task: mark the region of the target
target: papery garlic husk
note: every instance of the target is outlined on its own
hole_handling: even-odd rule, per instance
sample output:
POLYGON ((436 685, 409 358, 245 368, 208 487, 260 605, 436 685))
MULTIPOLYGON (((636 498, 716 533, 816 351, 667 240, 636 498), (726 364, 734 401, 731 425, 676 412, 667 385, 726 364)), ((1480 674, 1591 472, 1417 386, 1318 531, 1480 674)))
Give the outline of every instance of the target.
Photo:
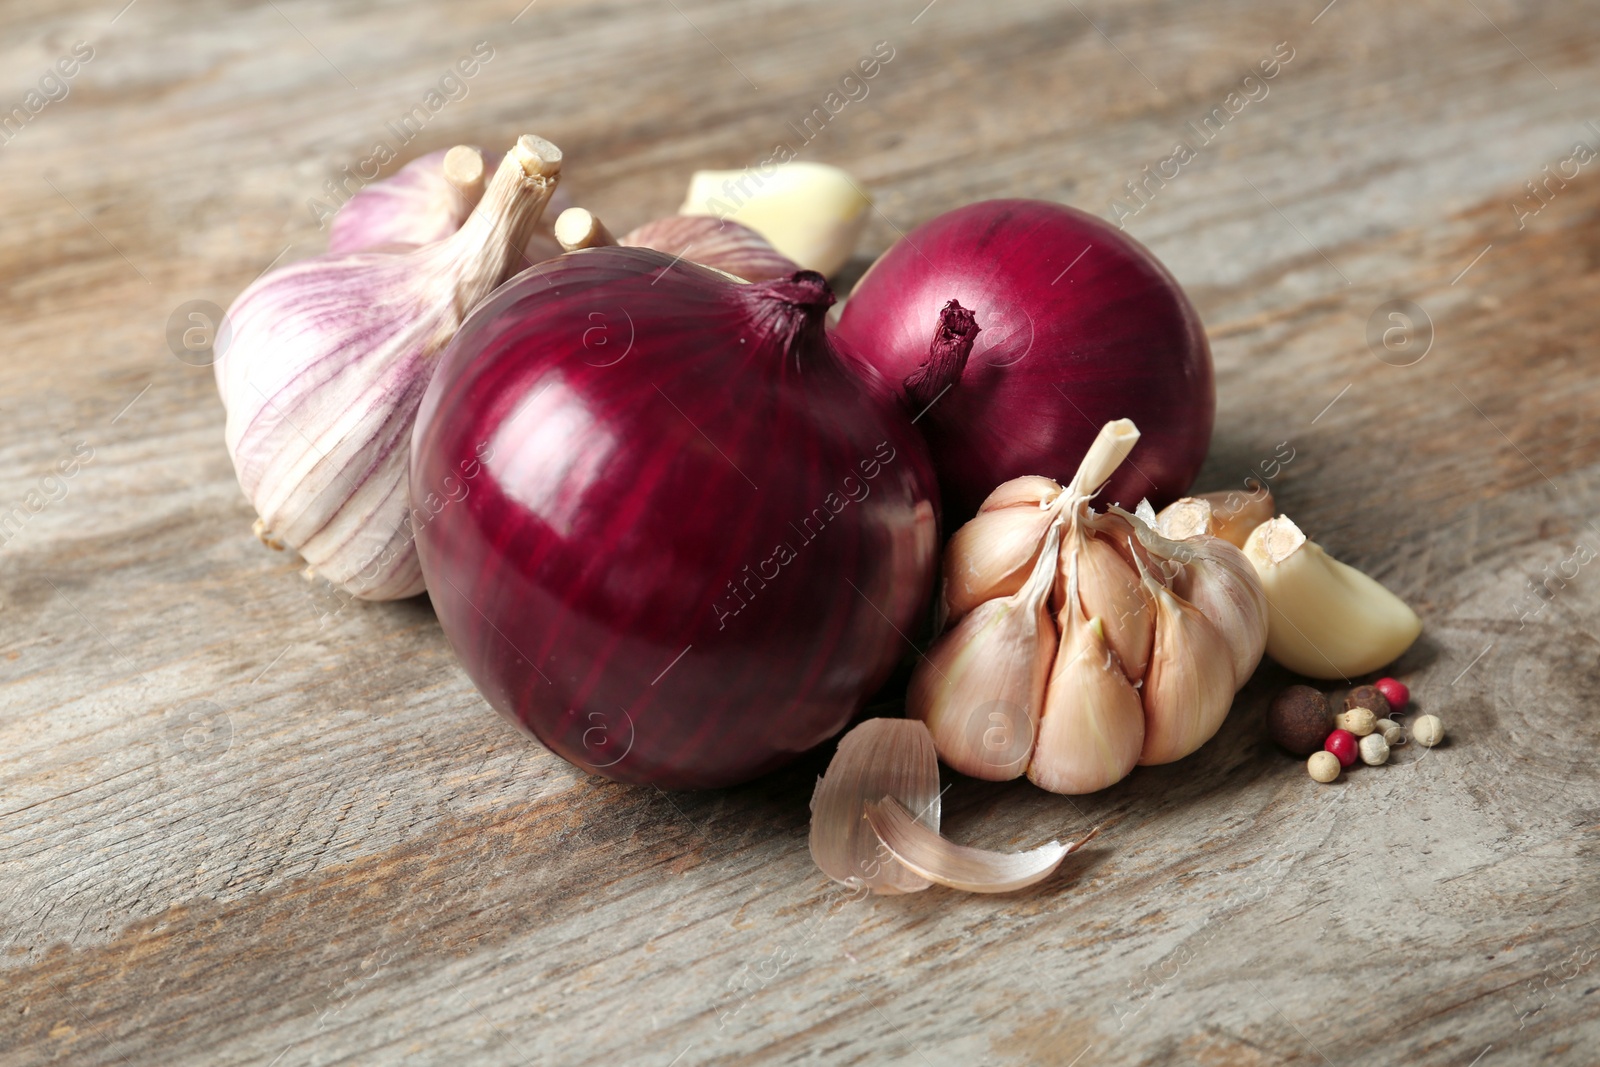
POLYGON ((1172 762, 1195 751, 1215 734, 1228 714, 1235 691, 1233 653, 1221 631, 1194 606, 1144 572, 1142 578, 1156 605, 1155 639, 1150 662, 1141 690, 1146 726, 1144 743, 1138 763, 1144 766, 1172 762))
POLYGON ((1260 578, 1270 609, 1266 651, 1279 665, 1315 679, 1349 678, 1379 669, 1400 657, 1418 637, 1423 624, 1413 610, 1380 583, 1356 569, 1332 558, 1285 516, 1260 524, 1247 541, 1243 551, 1260 578))
POLYGON ((1064 539, 1053 602, 1064 616, 1067 612, 1068 569, 1076 568, 1078 593, 1083 616, 1100 620, 1105 639, 1129 681, 1136 682, 1147 672, 1154 635, 1155 607, 1134 567, 1114 543, 1086 528, 1084 523, 1073 521, 1064 539))
POLYGON ((1124 778, 1138 762, 1145 739, 1145 712, 1139 695, 1107 643, 1101 619, 1086 617, 1077 588, 1080 574, 1075 561, 1070 566, 1064 606, 1059 617, 1061 641, 1045 697, 1037 741, 1027 773, 1030 780, 1051 792, 1080 795, 1105 788, 1124 778))
POLYGON ((1276 507, 1271 493, 1263 486, 1254 492, 1220 491, 1181 498, 1161 510, 1152 524, 1164 537, 1180 540, 1203 534, 1220 538, 1241 549, 1249 535, 1257 525, 1273 517, 1276 507))
POLYGON ((418 594, 424 587, 411 533, 407 478, 411 427, 437 357, 474 306, 525 263, 522 253, 557 183, 561 158, 559 148, 540 138, 525 135, 503 159, 478 206, 459 229, 443 240, 410 251, 331 254, 296 263, 261 277, 238 297, 228 313, 233 340, 214 366, 227 417, 225 439, 242 487, 259 514, 268 535, 297 550, 322 578, 363 599, 390 599, 418 594))
POLYGON ((938 640, 913 671, 906 700, 907 714, 926 723, 939 754, 950 767, 979 779, 1004 780, 1020 776, 1027 767, 1049 674, 1056 655, 1056 633, 1047 608, 1062 534, 1058 523, 1050 528, 1035 566, 1021 589, 1011 596, 990 600, 978 606, 938 640))
MULTIPOLYGON (((431 244, 449 237, 460 228, 481 199, 488 178, 498 168, 503 155, 464 145, 429 153, 407 163, 390 177, 363 186, 339 208, 329 224, 328 252, 337 254, 431 244)), ((553 194, 544 222, 535 229, 523 251, 530 262, 551 258, 562 251, 551 236, 548 223, 566 206, 564 191, 553 194)))
POLYGON ((788 277, 802 268, 795 262, 782 254, 756 230, 733 220, 697 215, 666 216, 644 224, 623 235, 618 243, 624 246, 645 247, 715 268, 750 283, 788 277))
POLYGON ((1123 518, 1167 578, 1167 585, 1180 597, 1195 606, 1222 634, 1231 649, 1235 692, 1247 682, 1258 665, 1266 647, 1269 622, 1268 600, 1254 568, 1241 550, 1221 538, 1199 533, 1181 541, 1164 537, 1142 522, 1114 507, 1111 514, 1123 518))
POLYGON ((866 225, 871 202, 851 175, 837 167, 811 162, 795 161, 760 169, 750 168, 739 171, 698 171, 692 176, 687 196, 678 213, 683 215, 712 216, 744 224, 765 238, 780 254, 804 268, 832 276, 849 260, 866 225))
MULTIPOLYGON (((942 596, 948 622, 956 622, 981 603, 1017 593, 1033 570, 1045 537, 1058 512, 1050 506, 1061 496, 1061 487, 1051 479, 1014 479, 1048 484, 1054 492, 1046 491, 1044 485, 1030 485, 1012 490, 1000 499, 1011 501, 991 508, 988 502, 951 537, 942 560, 942 596)), ((1007 482, 990 495, 991 501, 1014 483, 1007 482)))
POLYGON ((939 761, 927 728, 916 720, 875 718, 860 723, 843 736, 824 776, 818 780, 811 803, 810 851, 818 867, 832 879, 848 885, 868 887, 879 894, 890 895, 926 889, 932 882, 901 865, 881 844, 865 818, 865 804, 891 797, 900 802, 913 822, 937 834, 940 822, 939 761))
POLYGON ((1077 841, 1063 845, 1056 840, 1023 853, 1003 853, 957 845, 912 817, 903 805, 891 797, 865 805, 866 816, 877 838, 903 866, 935 883, 963 891, 979 893, 1003 893, 1025 888, 1043 880, 1056 870, 1065 858, 1096 836, 1097 828, 1077 841))

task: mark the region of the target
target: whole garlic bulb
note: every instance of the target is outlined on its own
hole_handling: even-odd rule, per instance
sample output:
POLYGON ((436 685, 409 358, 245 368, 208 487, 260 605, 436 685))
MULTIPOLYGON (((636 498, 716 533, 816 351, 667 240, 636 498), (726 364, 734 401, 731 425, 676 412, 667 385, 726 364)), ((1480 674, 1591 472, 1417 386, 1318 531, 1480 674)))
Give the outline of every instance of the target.
POLYGON ((1097 514, 1088 503, 1138 441, 1138 430, 1126 419, 1105 425, 1069 487, 1038 477, 1018 478, 995 489, 975 517, 952 537, 945 552, 943 604, 953 624, 914 670, 907 699, 908 716, 925 721, 940 755, 950 766, 976 777, 1002 780, 1023 775, 1051 792, 1082 793, 1106 788, 1136 766, 1172 762, 1200 748, 1221 726, 1235 693, 1251 675, 1267 643, 1268 605, 1255 570, 1237 547, 1204 533, 1180 542, 1160 536, 1144 519, 1116 508, 1097 514), (1053 582, 1048 612, 1035 613, 1041 574, 1053 582), (1040 658, 1053 662, 1043 685, 1037 682, 1040 658))
POLYGON ((473 307, 524 264, 523 250, 558 181, 562 152, 541 137, 523 136, 501 162, 476 208, 462 226, 445 239, 413 249, 324 255, 268 273, 247 288, 228 311, 234 338, 214 367, 226 414, 225 439, 241 485, 260 517, 257 529, 263 540, 296 549, 321 577, 363 599, 383 600, 415 595, 425 588, 412 539, 406 474, 412 425, 437 357, 473 307))
MULTIPOLYGON (((487 181, 501 163, 501 153, 487 153, 475 146, 463 145, 426 154, 407 163, 390 177, 362 187, 337 212, 330 223, 328 249, 330 253, 381 250, 435 243, 458 231, 482 197, 487 181)), ((564 208, 565 192, 558 191, 524 251, 531 263, 554 257, 562 252, 549 232, 548 222, 564 208)))

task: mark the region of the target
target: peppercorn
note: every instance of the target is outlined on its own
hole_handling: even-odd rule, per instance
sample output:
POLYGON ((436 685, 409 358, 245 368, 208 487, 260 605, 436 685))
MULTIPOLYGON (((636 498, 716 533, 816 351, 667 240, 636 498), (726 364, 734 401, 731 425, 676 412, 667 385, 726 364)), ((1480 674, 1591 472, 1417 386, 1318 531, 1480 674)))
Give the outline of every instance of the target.
POLYGON ((1384 693, 1373 685, 1365 685, 1354 688, 1347 696, 1345 705, 1347 709, 1362 707, 1371 710, 1376 718, 1388 718, 1391 713, 1390 703, 1384 693))
POLYGON ((1375 732, 1361 738, 1359 744, 1359 754, 1362 762, 1370 766, 1376 766, 1384 764, 1388 759, 1390 754, 1389 747, 1383 736, 1375 732))
POLYGON ((1411 735, 1420 745, 1431 748, 1440 743, 1445 737, 1444 727, 1439 717, 1430 714, 1421 716, 1412 724, 1411 735))
POLYGON ((1349 708, 1335 716, 1335 724, 1337 728, 1347 730, 1359 738, 1372 734, 1376 727, 1377 716, 1369 709, 1362 706, 1349 708))
POLYGON ((1307 756, 1321 748, 1334 723, 1332 709, 1323 694, 1310 686, 1295 685, 1283 689, 1270 703, 1267 714, 1267 729, 1272 740, 1286 751, 1299 756, 1307 756))
POLYGON ((1351 732, 1341 729, 1335 729, 1327 737, 1324 744, 1324 749, 1336 756, 1342 766, 1348 767, 1354 764, 1358 757, 1358 743, 1356 738, 1351 732))
POLYGON ((1376 724, 1376 732, 1382 735, 1386 743, 1391 747, 1404 743, 1405 735, 1404 729, 1396 722, 1390 719, 1380 719, 1376 724))
POLYGON ((1407 686, 1393 678, 1384 677, 1374 683, 1373 687, 1383 694, 1389 705, 1392 713, 1397 714, 1403 712, 1409 701, 1409 691, 1407 686))
POLYGON ((1341 763, 1338 757, 1327 751, 1319 751, 1312 754, 1307 761, 1308 772, 1313 779, 1321 783, 1329 783, 1337 779, 1341 771, 1341 763))

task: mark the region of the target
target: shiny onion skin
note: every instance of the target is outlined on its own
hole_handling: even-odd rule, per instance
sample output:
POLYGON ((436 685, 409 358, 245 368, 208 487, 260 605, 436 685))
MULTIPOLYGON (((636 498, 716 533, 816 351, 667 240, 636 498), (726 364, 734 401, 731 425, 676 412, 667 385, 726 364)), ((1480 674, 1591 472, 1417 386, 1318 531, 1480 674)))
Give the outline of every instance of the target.
POLYGON ((776 767, 838 733, 894 668, 926 614, 938 550, 937 485, 923 442, 886 387, 873 387, 834 350, 822 323, 833 296, 817 273, 749 284, 648 249, 611 247, 576 251, 525 272, 477 308, 448 348, 424 398, 413 439, 411 489, 430 515, 416 523, 422 567, 438 617, 460 661, 489 702, 570 762, 619 781, 694 789, 737 784, 776 767))
POLYGON ((941 482, 947 529, 972 516, 993 487, 1018 476, 1045 475, 1066 483, 1104 422, 1129 417, 1144 435, 1100 498, 1131 509, 1145 496, 1160 508, 1190 487, 1209 446, 1215 403, 1211 358, 1202 323, 1177 283, 1148 250, 1110 224, 1073 208, 1042 201, 1011 199, 980 202, 956 209, 916 228, 872 266, 846 302, 836 333, 894 383, 901 383, 925 361, 948 300, 976 313, 979 332, 959 379, 930 406, 906 400, 927 438, 941 482))

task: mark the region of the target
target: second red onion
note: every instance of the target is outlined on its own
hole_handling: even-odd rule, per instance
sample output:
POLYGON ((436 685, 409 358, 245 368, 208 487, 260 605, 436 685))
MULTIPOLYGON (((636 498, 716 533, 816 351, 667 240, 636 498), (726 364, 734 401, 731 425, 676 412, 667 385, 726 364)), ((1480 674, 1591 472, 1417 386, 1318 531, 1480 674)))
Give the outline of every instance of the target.
POLYGON ((855 351, 901 388, 928 441, 941 484, 948 529, 969 518, 996 484, 1030 474, 1068 481, 1101 426, 1112 419, 1131 418, 1144 434, 1137 448, 1106 488, 1103 499, 1131 508, 1147 496, 1158 508, 1188 490, 1208 449, 1215 404, 1211 356, 1200 319, 1173 277, 1147 249, 1108 223, 1075 209, 1048 202, 1016 199, 979 202, 950 212, 914 229, 871 267, 845 306, 836 333, 855 351), (978 332, 969 354, 959 342, 966 329, 961 310, 974 314, 978 332))

